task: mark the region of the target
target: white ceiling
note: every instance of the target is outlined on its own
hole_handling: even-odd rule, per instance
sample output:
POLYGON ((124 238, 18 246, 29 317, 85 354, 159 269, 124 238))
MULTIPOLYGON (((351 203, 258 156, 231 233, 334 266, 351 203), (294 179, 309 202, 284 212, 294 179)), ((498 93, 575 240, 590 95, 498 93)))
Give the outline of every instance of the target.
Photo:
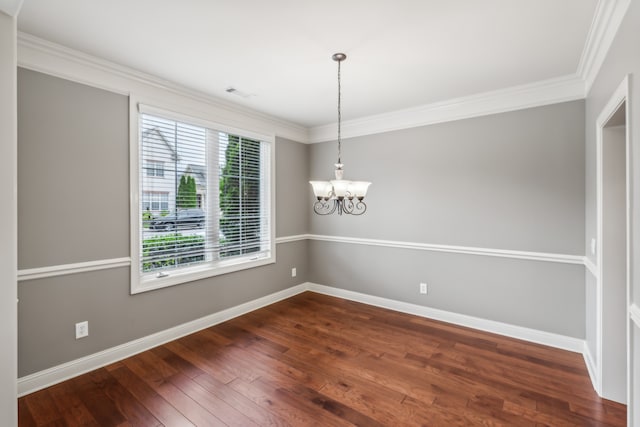
POLYGON ((25 0, 18 18, 18 30, 53 42, 145 72, 196 90, 308 127, 336 122, 337 67, 330 55, 344 51, 348 57, 342 66, 343 120, 349 120, 559 77, 576 74, 594 15, 597 0, 214 0, 25 0), (244 98, 224 91, 231 86, 251 96, 244 98))

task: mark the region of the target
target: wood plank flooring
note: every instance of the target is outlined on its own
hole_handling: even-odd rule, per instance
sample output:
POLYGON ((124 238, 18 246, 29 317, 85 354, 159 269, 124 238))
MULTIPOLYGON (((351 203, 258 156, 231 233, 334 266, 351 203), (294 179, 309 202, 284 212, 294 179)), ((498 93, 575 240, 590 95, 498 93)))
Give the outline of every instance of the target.
POLYGON ((581 355, 314 293, 307 292, 19 399, 19 426, 354 426, 591 426, 625 426, 626 406, 598 398, 592 387, 581 355))

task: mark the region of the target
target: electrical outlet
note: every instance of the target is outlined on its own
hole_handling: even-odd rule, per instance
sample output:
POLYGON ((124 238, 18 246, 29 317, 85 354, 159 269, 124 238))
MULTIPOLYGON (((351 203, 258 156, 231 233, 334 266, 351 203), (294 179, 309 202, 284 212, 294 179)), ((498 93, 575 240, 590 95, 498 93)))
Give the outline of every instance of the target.
POLYGON ((428 292, 428 290, 427 283, 420 283, 420 290, 419 288, 420 294, 427 294, 428 292))
POLYGON ((291 269, 291 277, 296 277, 297 275, 297 270, 295 267, 291 269))
POLYGON ((86 337, 89 335, 88 326, 88 321, 82 321, 84 322, 76 323, 75 325, 76 339, 78 339, 86 337))

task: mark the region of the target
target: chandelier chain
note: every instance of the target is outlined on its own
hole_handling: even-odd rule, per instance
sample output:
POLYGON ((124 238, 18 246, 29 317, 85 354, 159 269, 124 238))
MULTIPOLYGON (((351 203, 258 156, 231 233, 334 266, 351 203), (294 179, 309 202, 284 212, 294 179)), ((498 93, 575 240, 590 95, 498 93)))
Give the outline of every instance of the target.
POLYGON ((338 60, 338 117, 338 164, 341 164, 341 60, 338 60))

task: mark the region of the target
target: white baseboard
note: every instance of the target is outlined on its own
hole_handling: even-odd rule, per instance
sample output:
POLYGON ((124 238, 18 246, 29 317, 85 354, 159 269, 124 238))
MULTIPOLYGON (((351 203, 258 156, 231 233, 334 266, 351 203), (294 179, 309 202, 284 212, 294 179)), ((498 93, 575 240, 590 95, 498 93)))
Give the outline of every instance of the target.
POLYGON ((424 306, 389 299, 327 286, 310 283, 308 289, 315 292, 338 297, 375 306, 384 308, 463 326, 544 345, 574 352, 582 353, 584 349, 584 340, 580 339, 528 328, 446 311, 424 306))
POLYGON ((595 362, 586 342, 585 340, 583 352, 583 356, 589 375, 592 384, 597 393, 600 394, 599 378, 597 374, 598 372, 595 362))
POLYGON ((23 396, 85 373, 108 365, 165 343, 223 322, 308 290, 308 285, 304 283, 254 300, 253 300, 160 332, 111 348, 23 377, 18 379, 18 397, 23 396))
POLYGON ((18 379, 18 397, 23 396, 85 373, 110 364, 168 342, 239 316, 306 291, 311 291, 423 317, 442 321, 454 324, 583 354, 594 386, 593 364, 584 340, 465 315, 380 297, 312 283, 303 283, 292 287, 242 304, 148 336, 35 373, 18 379))

